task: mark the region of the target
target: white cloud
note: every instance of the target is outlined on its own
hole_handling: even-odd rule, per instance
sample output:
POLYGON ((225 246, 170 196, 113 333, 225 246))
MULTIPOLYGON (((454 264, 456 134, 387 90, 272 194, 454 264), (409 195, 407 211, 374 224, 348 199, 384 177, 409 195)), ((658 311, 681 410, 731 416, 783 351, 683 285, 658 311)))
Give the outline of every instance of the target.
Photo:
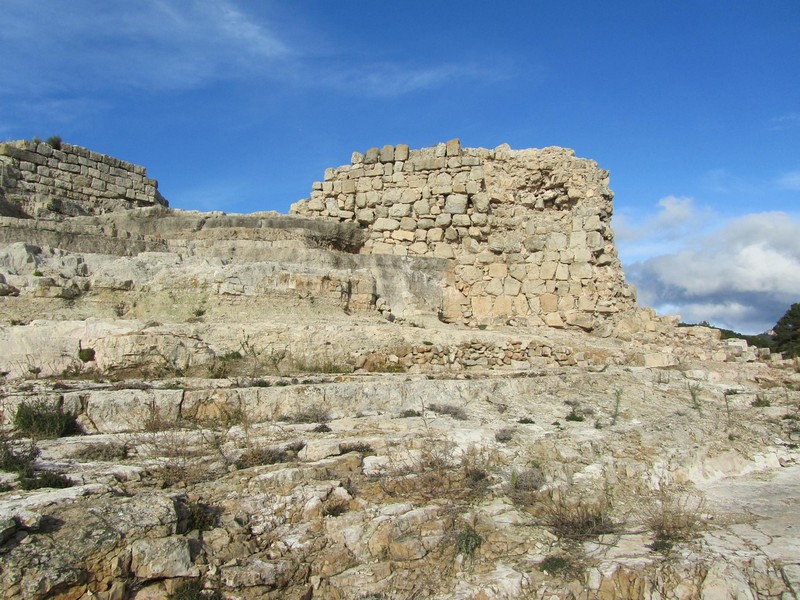
POLYGON ((640 302, 663 312, 678 312, 686 320, 707 320, 743 332, 759 332, 771 327, 791 303, 800 300, 800 222, 796 216, 781 212, 766 212, 746 215, 728 222, 718 231, 687 242, 683 249, 633 263, 626 270, 628 277, 639 289, 640 302))
POLYGON ((262 17, 268 4, 260 4, 258 16, 246 11, 243 3, 232 0, 192 0, 178 4, 162 0, 141 0, 135 3, 97 3, 92 0, 72 0, 67 7, 57 0, 8 0, 3 10, 4 27, 0 31, 5 63, 19 65, 17 77, 8 79, 0 90, 0 96, 35 97, 67 93, 84 95, 132 90, 163 92, 190 90, 214 82, 239 80, 254 84, 270 80, 307 87, 320 87, 346 93, 387 97, 438 87, 457 80, 497 80, 503 70, 472 64, 434 62, 422 65, 410 64, 403 59, 369 63, 346 55, 343 48, 316 53, 317 33, 303 30, 301 25, 292 24, 292 36, 282 33, 290 29, 275 16, 262 17))
POLYGON ((792 112, 776 117, 770 120, 770 125, 772 129, 779 130, 784 130, 796 127, 800 127, 800 113, 795 112, 792 112))
POLYGON ((432 66, 412 66, 382 62, 335 69, 327 73, 321 73, 316 82, 338 90, 380 97, 392 97, 441 86, 461 80, 475 80, 494 81, 504 78, 503 69, 490 69, 471 64, 461 64, 451 63, 432 66))
POLYGON ((800 171, 793 171, 784 174, 778 178, 776 182, 779 188, 794 191, 800 191, 800 171))
POLYGON ((614 229, 617 240, 628 241, 637 241, 651 236, 666 237, 675 237, 687 229, 695 226, 699 218, 708 216, 711 212, 706 208, 698 210, 693 198, 670 195, 660 199, 657 203, 659 210, 657 214, 649 217, 638 223, 634 223, 632 218, 624 214, 617 214, 614 218, 614 229))

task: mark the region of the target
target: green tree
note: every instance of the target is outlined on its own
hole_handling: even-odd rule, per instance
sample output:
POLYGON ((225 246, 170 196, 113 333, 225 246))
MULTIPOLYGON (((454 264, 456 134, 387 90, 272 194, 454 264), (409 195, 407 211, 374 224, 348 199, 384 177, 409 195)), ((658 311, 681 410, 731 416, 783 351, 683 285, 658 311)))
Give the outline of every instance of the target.
POLYGON ((782 352, 786 358, 800 356, 800 303, 793 303, 785 313, 778 321, 774 328, 775 335, 773 349, 778 352, 782 352))

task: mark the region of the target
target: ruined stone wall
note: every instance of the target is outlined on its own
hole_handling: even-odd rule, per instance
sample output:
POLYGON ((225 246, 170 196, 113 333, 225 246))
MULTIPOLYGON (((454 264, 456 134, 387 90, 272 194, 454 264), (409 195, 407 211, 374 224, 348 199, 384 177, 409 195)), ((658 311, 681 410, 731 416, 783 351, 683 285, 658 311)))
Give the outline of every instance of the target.
POLYGON ((431 148, 411 151, 406 145, 386 146, 352 154, 352 164, 326 170, 324 180, 313 184, 311 197, 292 205, 291 213, 359 224, 369 232, 361 253, 447 258, 451 261, 453 288, 446 293, 442 313, 443 320, 477 325, 500 323, 559 326, 574 325, 591 331, 612 315, 635 307, 634 289, 625 284, 610 225, 613 193, 608 189, 608 173, 591 160, 576 158, 572 150, 557 148, 514 150, 505 145, 492 149, 462 148, 457 139, 431 148))
POLYGON ((15 141, 0 144, 0 216, 39 217, 91 215, 132 208, 157 205, 167 206, 167 202, 157 190, 157 181, 147 177, 145 168, 74 145, 63 144, 57 149, 46 143, 27 141, 15 141))

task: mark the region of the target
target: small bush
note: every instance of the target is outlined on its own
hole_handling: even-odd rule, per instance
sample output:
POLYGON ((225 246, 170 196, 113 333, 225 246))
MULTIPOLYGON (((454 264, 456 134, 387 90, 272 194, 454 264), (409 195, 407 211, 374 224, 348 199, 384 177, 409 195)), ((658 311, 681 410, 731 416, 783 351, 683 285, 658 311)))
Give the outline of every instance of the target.
POLYGON ((277 448, 254 446, 243 453, 235 463, 236 467, 240 469, 244 469, 256 466, 275 464, 289 462, 297 456, 282 449, 277 448))
POLYGON ((208 531, 218 526, 223 511, 220 507, 197 501, 199 502, 188 502, 185 506, 187 513, 186 531, 198 530, 199 531, 208 531))
POLYGON ((92 348, 80 348, 78 352, 78 357, 82 362, 86 363, 95 360, 95 350, 92 348))
POLYGON ((245 451, 234 464, 241 469, 259 466, 289 462, 295 460, 298 454, 306 445, 304 441, 295 441, 281 448, 257 446, 254 446, 245 451))
POLYGON ((328 409, 320 405, 313 405, 300 410, 292 416, 287 419, 291 422, 299 424, 306 423, 324 423, 330 420, 330 413, 328 409))
POLYGON ((45 143, 57 150, 60 150, 62 147, 62 138, 57 135, 53 135, 55 136, 48 137, 45 143))
POLYGON ((535 424, 534 420, 528 417, 523 417, 519 419, 518 418, 518 423, 523 424, 535 424))
POLYGON ((582 414, 578 413, 574 407, 572 410, 565 418, 566 421, 577 422, 582 422, 586 419, 582 414))
POLYGON ((364 455, 368 455, 375 454, 373 447, 369 444, 364 442, 346 442, 339 445, 340 453, 342 454, 346 454, 350 452, 356 452, 360 453, 364 455))
POLYGON ((320 423, 313 428, 312 431, 318 433, 328 433, 332 431, 332 429, 328 425, 324 423, 320 423))
POLYGON ((512 440, 514 436, 515 432, 513 428, 502 428, 495 433, 495 440, 502 443, 508 442, 512 440))
POLYGON ((655 536, 655 542, 649 547, 657 551, 668 551, 674 543, 689 540, 697 534, 702 525, 702 513, 705 507, 702 497, 694 496, 676 486, 661 480, 655 496, 645 510, 645 523, 655 536))
POLYGON ((32 471, 32 464, 39 454, 39 449, 35 444, 31 443, 27 449, 21 451, 16 449, 9 440, 4 437, 0 441, 0 471, 11 472, 19 472, 23 473, 32 471))
POLYGON ((465 525, 457 535, 455 540, 456 554, 464 556, 466 558, 472 557, 474 553, 480 546, 482 542, 480 535, 476 532, 474 528, 468 525, 465 525))
POLYGON ((58 473, 50 471, 41 471, 31 473, 27 476, 21 476, 19 482, 20 488, 24 490, 33 490, 43 488, 63 488, 70 487, 75 484, 68 478, 58 473))
POLYGON ((446 415, 451 417, 456 420, 467 420, 468 416, 464 409, 455 405, 449 404, 431 404, 430 409, 438 414, 446 415))
POLYGON ((421 417, 422 413, 419 411, 411 409, 406 409, 401 412, 399 416, 401 417, 399 418, 404 418, 421 417))
POLYGON ((770 407, 771 405, 769 400, 763 396, 757 395, 755 399, 751 404, 752 407, 760 408, 763 407, 770 407))
POLYGON ((198 580, 190 580, 185 583, 168 596, 170 600, 223 600, 223 596, 219 591, 215 590, 204 589, 202 581, 198 580))
POLYGON ((526 506, 533 503, 539 491, 543 486, 545 482, 544 475, 538 466, 534 466, 521 471, 512 471, 508 488, 508 494, 514 503, 519 505, 526 506))
POLYGON ((578 540, 609 533, 613 533, 617 528, 610 515, 610 506, 606 497, 595 501, 588 500, 581 497, 573 499, 568 497, 569 490, 549 490, 539 495, 536 508, 546 524, 558 537, 573 540, 578 540))
POLYGON ((130 447, 124 444, 112 442, 106 442, 104 443, 94 444, 80 448, 72 454, 72 458, 80 460, 111 461, 122 460, 129 458, 130 447))
POLYGON ((539 565, 539 569, 543 572, 554 574, 566 570, 569 565, 569 561, 564 556, 558 555, 548 555, 539 565))
POLYGON ((326 502, 323 506, 322 511, 323 516, 328 516, 335 517, 345 513, 349 510, 349 502, 341 499, 337 499, 326 502))
POLYGON ((76 420, 76 415, 65 411, 60 407, 50 406, 43 401, 29 403, 23 402, 18 407, 14 419, 14 426, 21 434, 34 438, 56 438, 80 433, 76 420))

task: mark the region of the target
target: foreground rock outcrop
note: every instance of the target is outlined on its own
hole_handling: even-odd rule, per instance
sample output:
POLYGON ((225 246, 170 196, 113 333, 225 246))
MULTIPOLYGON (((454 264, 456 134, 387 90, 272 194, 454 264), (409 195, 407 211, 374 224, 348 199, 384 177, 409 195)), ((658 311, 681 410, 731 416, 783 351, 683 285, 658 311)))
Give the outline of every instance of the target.
POLYGON ((719 331, 678 324, 638 306, 624 282, 608 220, 612 214, 606 172, 564 150, 462 149, 455 141, 422 151, 398 145, 354 154, 352 165, 327 171, 293 215, 257 213, 251 216, 169 210, 158 198, 107 205, 46 161, 70 164, 68 155, 109 165, 114 160, 68 146, 64 159, 42 145, 15 143, 0 151, 5 216, 0 217, 0 588, 4 598, 795 598, 800 587, 799 493, 800 393, 798 363, 749 348, 743 340, 719 340, 719 331), (72 183, 59 211, 48 197, 72 183))

